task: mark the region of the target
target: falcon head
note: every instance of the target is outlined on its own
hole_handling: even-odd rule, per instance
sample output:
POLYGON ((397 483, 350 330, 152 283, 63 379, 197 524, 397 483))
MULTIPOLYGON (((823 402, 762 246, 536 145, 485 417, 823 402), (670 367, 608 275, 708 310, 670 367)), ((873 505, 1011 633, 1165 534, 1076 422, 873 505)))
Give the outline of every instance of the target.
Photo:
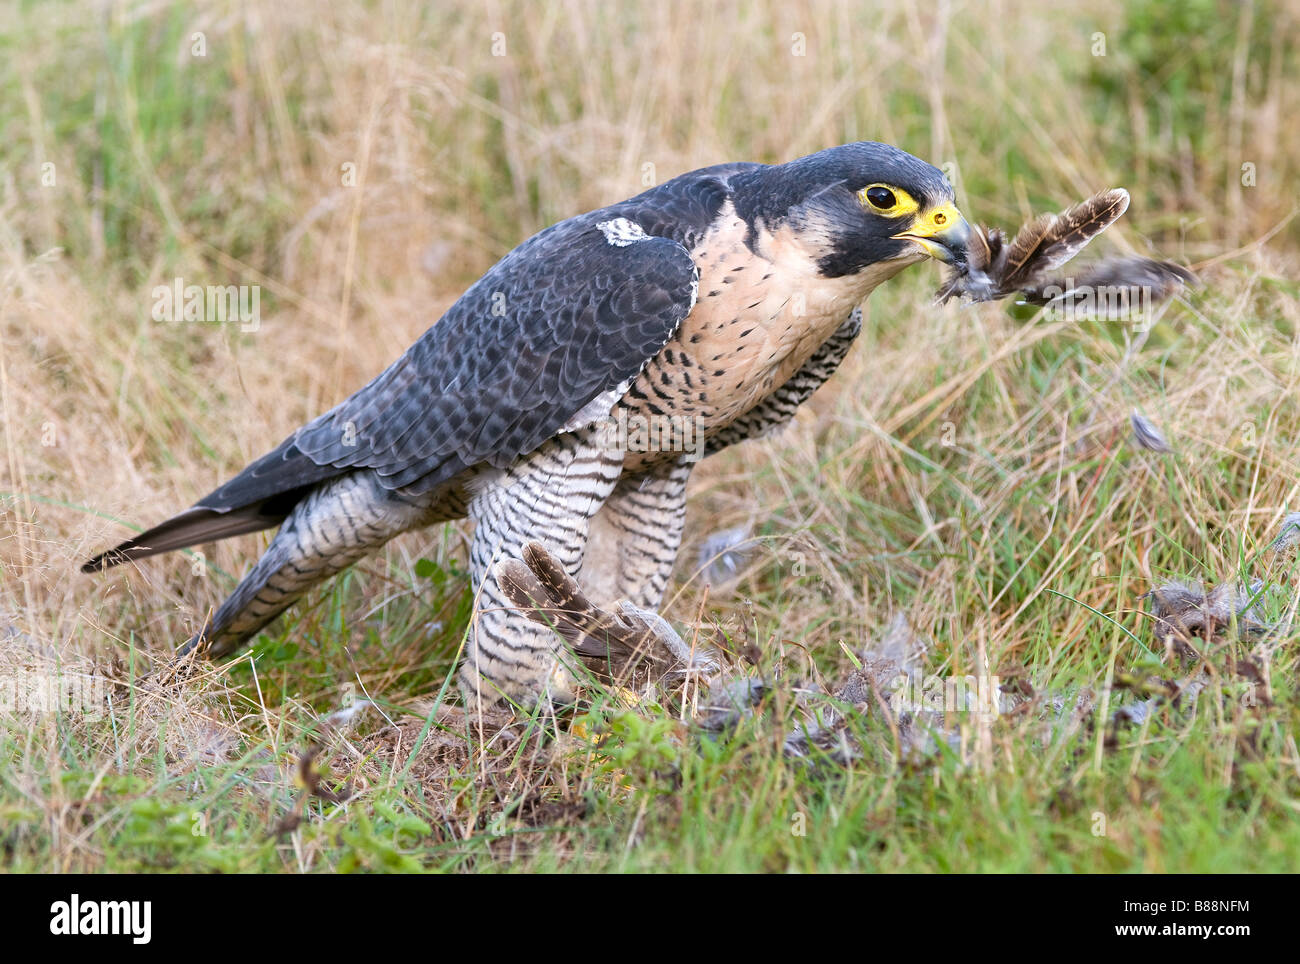
POLYGON ((857 274, 877 265, 890 272, 929 256, 961 267, 966 261, 970 227, 955 205, 953 187, 939 169, 895 147, 875 142, 859 142, 828 149, 785 164, 749 171, 736 194, 736 212, 749 223, 752 237, 757 230, 785 234, 802 248, 820 276, 833 279, 857 274))

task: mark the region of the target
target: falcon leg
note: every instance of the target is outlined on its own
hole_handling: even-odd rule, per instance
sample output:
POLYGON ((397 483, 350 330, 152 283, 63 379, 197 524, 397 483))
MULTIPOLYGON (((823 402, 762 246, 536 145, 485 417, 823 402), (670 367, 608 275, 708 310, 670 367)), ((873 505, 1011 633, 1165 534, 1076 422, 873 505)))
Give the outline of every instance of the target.
POLYGON ((229 654, 284 611, 314 585, 338 573, 400 533, 430 519, 429 509, 404 500, 381 486, 370 473, 355 473, 327 482, 305 496, 286 519, 264 554, 212 617, 208 624, 180 649, 182 655, 207 642, 207 655, 215 657, 229 654))
POLYGON ((685 459, 659 464, 645 473, 625 475, 592 522, 586 557, 579 582, 596 605, 607 608, 625 598, 641 609, 656 610, 662 601, 680 545, 685 517, 686 484, 694 463, 685 459))
POLYGON ((581 568, 591 520, 613 490, 622 470, 623 454, 600 447, 595 429, 559 435, 481 488, 470 500, 469 513, 475 524, 470 559, 477 599, 467 658, 461 670, 461 684, 470 700, 488 704, 506 698, 527 704, 541 697, 560 702, 572 701, 575 681, 567 664, 574 660, 555 633, 515 610, 497 583, 495 566, 504 559, 519 558, 525 542, 538 541, 575 577, 581 568))

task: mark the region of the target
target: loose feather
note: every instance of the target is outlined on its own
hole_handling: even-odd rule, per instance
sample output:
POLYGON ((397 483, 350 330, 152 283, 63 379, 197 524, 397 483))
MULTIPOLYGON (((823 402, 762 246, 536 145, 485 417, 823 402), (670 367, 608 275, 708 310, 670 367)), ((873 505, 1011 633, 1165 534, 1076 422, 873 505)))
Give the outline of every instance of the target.
POLYGON ((1042 215, 1023 226, 1006 250, 1005 260, 999 274, 1003 291, 1024 290, 1070 260, 1094 238, 1112 224, 1127 210, 1130 200, 1129 193, 1121 188, 1101 192, 1057 215, 1042 215))
POLYGON ((638 670, 648 670, 654 676, 716 673, 721 663, 710 647, 690 648, 662 617, 624 601, 618 604, 617 611, 604 610, 593 604, 577 583, 551 554, 538 543, 525 544, 521 559, 508 559, 496 566, 497 582, 509 601, 531 619, 556 631, 598 676, 619 680, 638 670))
POLYGON ((1085 268, 1075 277, 1051 279, 1035 288, 1023 291, 1026 301, 1033 304, 1065 308, 1079 308, 1099 292, 1109 292, 1108 306, 1127 311, 1134 296, 1147 298, 1153 304, 1167 300, 1184 287, 1195 284, 1197 280, 1193 273, 1171 262, 1130 256, 1107 258, 1085 268))
MULTIPOLYGON (((1026 223, 1009 243, 1000 229, 974 226, 965 264, 960 264, 935 295, 941 303, 958 296, 974 301, 990 301, 1018 293, 1031 304, 1078 308, 1099 289, 1117 292, 1120 299, 1129 299, 1128 292, 1140 289, 1149 303, 1161 302, 1196 280, 1190 271, 1168 262, 1138 257, 1113 257, 1084 270, 1077 278, 1063 278, 1052 275, 1127 211, 1131 198, 1126 190, 1117 188, 1099 193, 1057 215, 1041 215, 1026 223)), ((1120 307, 1129 307, 1127 300, 1120 307)))

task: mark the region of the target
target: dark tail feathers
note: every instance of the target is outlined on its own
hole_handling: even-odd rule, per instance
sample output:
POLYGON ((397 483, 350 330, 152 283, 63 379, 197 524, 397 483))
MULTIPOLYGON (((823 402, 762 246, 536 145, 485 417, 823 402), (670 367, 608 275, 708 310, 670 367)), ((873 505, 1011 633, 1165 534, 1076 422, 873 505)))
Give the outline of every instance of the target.
POLYGON ((86 562, 80 569, 85 573, 101 571, 125 562, 213 541, 270 528, 282 522, 298 499, 277 498, 231 511, 222 511, 200 506, 191 508, 86 562))

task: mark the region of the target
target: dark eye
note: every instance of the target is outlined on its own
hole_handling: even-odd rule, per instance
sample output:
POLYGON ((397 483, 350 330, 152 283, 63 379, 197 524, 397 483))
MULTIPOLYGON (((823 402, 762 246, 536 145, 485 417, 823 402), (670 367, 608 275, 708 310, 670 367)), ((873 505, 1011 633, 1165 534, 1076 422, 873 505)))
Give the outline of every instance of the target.
POLYGON ((879 209, 887 210, 896 206, 897 200, 893 192, 884 187, 876 186, 867 189, 866 196, 871 205, 879 209))

